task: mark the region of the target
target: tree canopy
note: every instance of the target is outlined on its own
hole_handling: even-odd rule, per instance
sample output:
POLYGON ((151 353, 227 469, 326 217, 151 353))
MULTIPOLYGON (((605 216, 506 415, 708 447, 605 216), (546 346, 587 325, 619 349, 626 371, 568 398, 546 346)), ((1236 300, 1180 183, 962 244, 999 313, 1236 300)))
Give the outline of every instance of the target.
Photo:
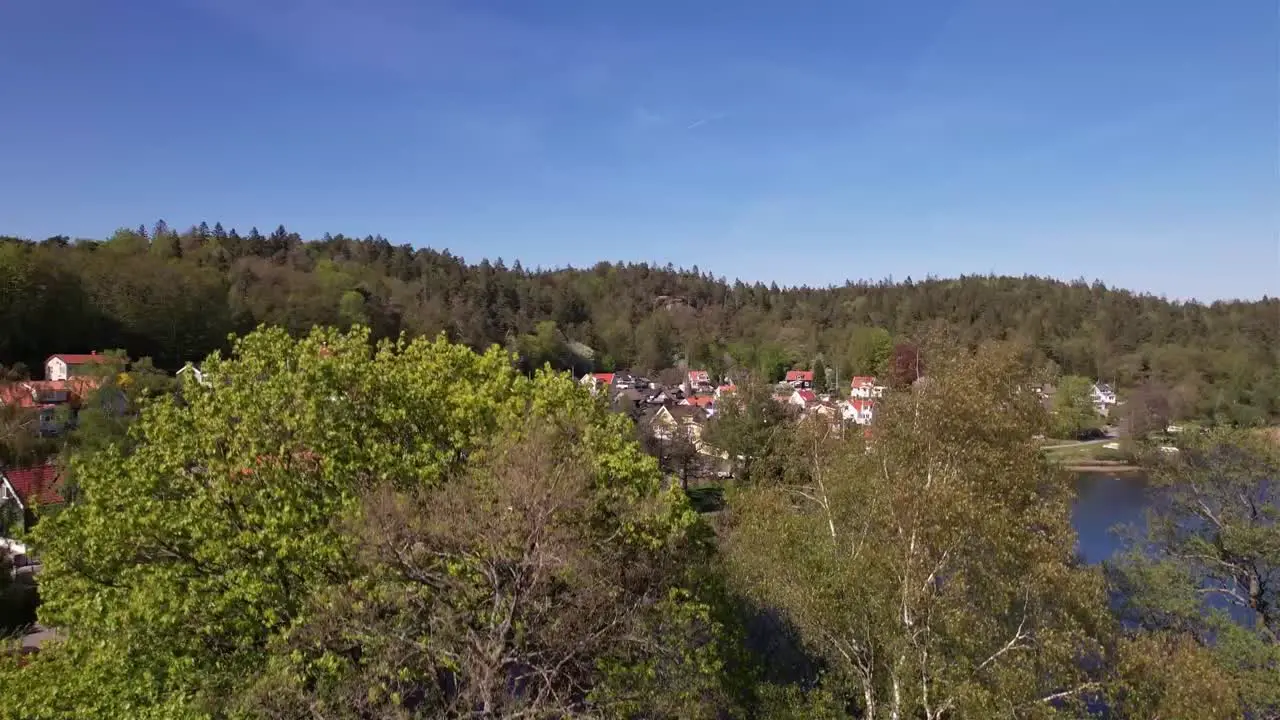
POLYGON ((707 541, 700 522, 678 490, 664 489, 655 464, 632 443, 625 418, 609 413, 561 374, 522 375, 498 348, 481 355, 442 339, 370 343, 368 332, 319 329, 296 341, 281 329, 263 329, 236 341, 229 356, 213 355, 203 363, 206 384, 188 380, 178 393, 144 401, 127 443, 102 443, 73 457, 80 499, 37 525, 32 537, 43 561, 41 619, 65 634, 21 670, 0 670, 0 684, 27 689, 0 708, 6 717, 303 717, 302 709, 324 707, 329 717, 469 717, 480 708, 532 707, 540 717, 590 707, 611 715, 632 707, 650 717, 694 717, 716 694, 701 678, 713 676, 717 654, 710 617, 693 581, 707 541))
POLYGON ((1034 396, 1021 390, 1026 373, 1008 349, 990 348, 971 357, 934 355, 932 382, 889 399, 867 443, 859 433, 826 445, 813 441, 807 451, 807 474, 751 485, 729 499, 731 517, 725 551, 746 593, 764 606, 778 608, 793 622, 803 645, 824 664, 824 690, 863 718, 1044 717, 1079 709, 1102 688, 1101 666, 1081 659, 1102 656, 1108 628, 1102 575, 1074 562, 1069 492, 1037 452, 1031 433, 1045 421, 1034 396), (986 402, 970 402, 980 392, 986 402))

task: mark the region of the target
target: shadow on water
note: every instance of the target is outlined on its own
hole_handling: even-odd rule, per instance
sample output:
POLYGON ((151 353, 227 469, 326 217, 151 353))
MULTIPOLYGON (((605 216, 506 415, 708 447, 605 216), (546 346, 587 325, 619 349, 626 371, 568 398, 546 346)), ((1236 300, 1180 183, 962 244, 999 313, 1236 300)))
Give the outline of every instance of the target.
MULTIPOLYGON (((1140 474, 1113 475, 1098 473, 1082 473, 1076 476, 1077 497, 1072 511, 1072 522, 1078 535, 1078 551, 1083 561, 1092 565, 1100 564, 1112 559, 1127 546, 1120 530, 1125 527, 1140 537, 1146 530, 1146 511, 1167 505, 1161 500, 1163 496, 1148 483, 1146 477, 1140 474)), ((1208 594, 1204 600, 1204 609, 1225 611, 1233 621, 1245 626, 1252 626, 1255 621, 1254 615, 1246 609, 1228 602, 1220 595, 1208 594)), ((1111 580, 1119 585, 1113 589, 1112 601, 1116 611, 1121 612, 1126 591, 1120 576, 1110 575, 1111 580)))

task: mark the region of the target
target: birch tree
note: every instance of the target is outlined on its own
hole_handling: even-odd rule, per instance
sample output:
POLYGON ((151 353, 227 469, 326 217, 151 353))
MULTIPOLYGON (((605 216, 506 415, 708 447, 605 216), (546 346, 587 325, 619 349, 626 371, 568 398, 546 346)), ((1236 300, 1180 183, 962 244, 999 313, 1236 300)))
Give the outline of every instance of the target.
POLYGON ((1253 718, 1280 718, 1280 450, 1272 438, 1248 430, 1220 430, 1183 438, 1178 453, 1159 452, 1151 464, 1158 500, 1148 515, 1145 533, 1134 538, 1129 552, 1118 559, 1113 568, 1120 596, 1125 597, 1124 615, 1134 626, 1171 638, 1168 643, 1182 645, 1212 659, 1217 673, 1226 675, 1234 696, 1231 702, 1253 718))
POLYGON ((886 400, 869 439, 815 440, 807 452, 808 477, 801 485, 778 483, 742 489, 730 498, 731 520, 725 549, 743 589, 760 604, 778 610, 797 628, 807 648, 826 662, 828 688, 850 688, 860 717, 879 718, 1048 717, 1077 708, 1101 688, 1098 666, 1107 625, 1103 582, 1098 572, 1079 566, 1074 555, 1075 536, 1069 522, 1071 485, 1046 466, 1031 440, 1045 420, 1014 348, 990 345, 973 354, 932 350, 929 380, 886 400))

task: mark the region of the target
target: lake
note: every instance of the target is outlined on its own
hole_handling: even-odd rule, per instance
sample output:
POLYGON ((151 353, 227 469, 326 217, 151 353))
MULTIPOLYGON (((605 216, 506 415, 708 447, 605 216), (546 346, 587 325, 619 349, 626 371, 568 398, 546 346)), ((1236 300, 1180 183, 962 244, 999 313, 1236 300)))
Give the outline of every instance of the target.
POLYGON ((1094 564, 1108 559, 1122 547, 1121 539, 1111 530, 1118 524, 1133 524, 1140 528, 1144 520, 1144 513, 1150 501, 1146 479, 1140 474, 1111 475, 1100 473, 1082 473, 1076 476, 1077 497, 1073 508, 1072 521, 1079 537, 1079 549, 1084 561, 1094 564))

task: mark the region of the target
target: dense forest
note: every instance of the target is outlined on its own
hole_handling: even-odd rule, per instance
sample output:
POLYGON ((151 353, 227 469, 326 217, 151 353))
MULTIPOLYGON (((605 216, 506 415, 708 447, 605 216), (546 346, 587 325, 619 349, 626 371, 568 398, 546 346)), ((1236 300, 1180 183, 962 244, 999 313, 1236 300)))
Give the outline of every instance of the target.
POLYGON ((1037 364, 1051 375, 1069 374, 1102 379, 1127 390, 1142 387, 1159 393, 1177 416, 1246 425, 1260 425, 1280 417, 1280 301, 1182 303, 1080 281, 1070 283, 1035 277, 971 277, 854 284, 828 288, 786 288, 726 281, 699 270, 604 262, 587 269, 532 270, 498 260, 470 264, 446 251, 395 245, 380 237, 327 236, 308 241, 282 227, 266 235, 203 224, 180 232, 159 221, 152 228, 122 229, 103 241, 54 237, 38 242, 0 237, 0 364, 37 368, 48 353, 117 348, 171 370, 227 345, 227 337, 266 323, 300 335, 315 326, 370 326, 375 337, 444 335, 477 350, 497 344, 519 352, 529 369, 547 363, 574 370, 627 368, 651 371, 685 363, 719 373, 742 367, 776 379, 786 369, 821 362, 840 378, 884 370, 890 343, 943 332, 963 346, 1007 338, 1031 348, 1037 364))

